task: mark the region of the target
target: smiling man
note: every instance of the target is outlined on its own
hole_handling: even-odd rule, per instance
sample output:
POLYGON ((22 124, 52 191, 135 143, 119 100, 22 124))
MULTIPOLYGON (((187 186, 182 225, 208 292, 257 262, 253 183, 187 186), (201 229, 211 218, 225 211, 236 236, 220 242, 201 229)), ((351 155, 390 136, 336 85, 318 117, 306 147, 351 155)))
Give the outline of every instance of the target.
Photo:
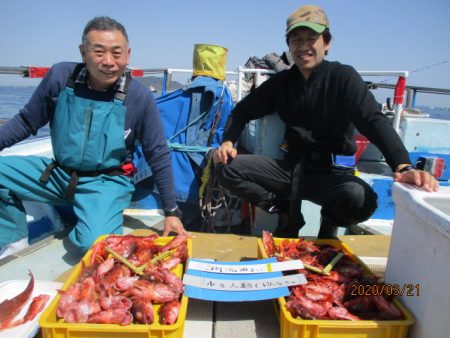
POLYGON ((116 83, 125 72, 129 59, 131 51, 128 44, 128 38, 125 31, 115 30, 110 31, 99 29, 90 29, 93 27, 88 25, 83 34, 82 43, 79 47, 83 61, 89 70, 89 74, 88 83, 97 91, 106 90, 116 83))
POLYGON ((73 204, 78 221, 68 238, 80 249, 87 250, 99 235, 122 232, 123 210, 129 205, 134 188, 132 181, 135 170, 132 163, 136 142, 141 143, 145 158, 151 168, 166 214, 163 236, 171 232, 187 235, 179 217, 180 213, 176 203, 170 154, 153 95, 146 87, 130 77, 127 68, 130 56, 128 37, 124 27, 116 21, 108 17, 96 17, 87 23, 82 36, 82 43, 79 47, 83 62, 78 64, 66 62, 55 64, 46 75, 25 107, 13 118, 0 128, 0 150, 25 139, 49 122, 54 159, 29 156, 0 156, 0 247, 12 246, 27 237, 27 224, 21 200, 42 202, 57 205, 73 204))
POLYGON ((286 39, 294 64, 290 69, 277 73, 237 104, 228 121, 223 134, 223 142, 215 153, 216 171, 219 182, 232 193, 260 207, 270 213, 279 213, 279 223, 274 235, 280 237, 297 237, 304 221, 298 206, 301 200, 308 200, 322 206, 319 238, 335 238, 338 226, 346 227, 367 220, 377 207, 377 196, 368 184, 354 175, 354 166, 347 160, 352 159, 357 147, 354 140, 355 127, 381 150, 393 172, 394 180, 414 184, 428 191, 437 191, 438 182, 426 172, 412 168, 408 153, 389 121, 381 112, 381 106, 377 103, 359 74, 350 66, 324 60, 331 46, 330 23, 325 13, 319 6, 307 5, 299 8, 288 17, 286 25, 286 39), (254 155, 238 155, 234 146, 247 122, 276 112, 286 125, 283 148, 286 152, 285 158, 280 160, 254 155))

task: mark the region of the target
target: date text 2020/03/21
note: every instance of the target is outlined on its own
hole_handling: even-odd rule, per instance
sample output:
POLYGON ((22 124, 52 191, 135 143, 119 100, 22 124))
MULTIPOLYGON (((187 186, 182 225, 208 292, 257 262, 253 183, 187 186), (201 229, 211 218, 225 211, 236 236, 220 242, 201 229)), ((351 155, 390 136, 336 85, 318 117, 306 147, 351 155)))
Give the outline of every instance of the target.
POLYGON ((412 283, 408 284, 355 284, 351 286, 351 296, 377 296, 381 295, 390 296, 420 296, 420 284, 413 284, 412 283))

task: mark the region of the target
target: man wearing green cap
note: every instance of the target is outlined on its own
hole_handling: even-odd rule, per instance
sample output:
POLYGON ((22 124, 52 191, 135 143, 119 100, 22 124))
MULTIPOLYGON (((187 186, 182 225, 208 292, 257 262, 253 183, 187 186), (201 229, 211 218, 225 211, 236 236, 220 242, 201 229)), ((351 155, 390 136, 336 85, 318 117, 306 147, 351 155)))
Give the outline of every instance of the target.
POLYGON ((417 185, 428 191, 438 191, 438 183, 430 174, 412 167, 407 150, 359 74, 350 66, 324 60, 331 45, 331 37, 329 21, 324 11, 319 6, 307 5, 296 10, 287 18, 286 39, 295 66, 274 75, 236 105, 226 125, 221 146, 215 151, 216 171, 220 183, 234 194, 270 212, 280 214, 278 225, 274 235, 281 237, 297 237, 304 221, 299 209, 301 200, 308 200, 322 206, 319 238, 332 238, 336 236, 338 226, 348 226, 367 220, 377 207, 377 195, 365 181, 354 175, 354 163, 350 163, 357 148, 354 139, 355 127, 381 150, 393 172, 393 180, 417 185), (238 155, 234 146, 247 122, 274 113, 278 114, 285 124, 285 158, 280 160, 254 155, 238 155))

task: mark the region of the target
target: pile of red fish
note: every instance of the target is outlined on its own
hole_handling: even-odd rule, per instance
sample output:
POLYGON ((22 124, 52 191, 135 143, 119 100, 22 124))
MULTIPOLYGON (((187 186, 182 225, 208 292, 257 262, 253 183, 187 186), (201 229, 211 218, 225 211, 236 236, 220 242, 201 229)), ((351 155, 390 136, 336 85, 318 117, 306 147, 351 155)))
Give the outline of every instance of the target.
MULTIPOLYGON (((360 294, 354 291, 364 289, 357 286, 381 285, 379 281, 373 276, 365 271, 360 264, 353 261, 349 255, 344 252, 344 256, 336 264, 328 275, 318 273, 305 269, 300 270, 305 276, 309 283, 292 287, 290 295, 286 300, 286 305, 293 318, 313 319, 370 320, 396 320, 404 318, 401 311, 392 303, 392 299, 379 294, 360 294)), ((305 264, 322 270, 342 250, 330 245, 320 245, 300 238, 294 240, 284 239, 277 245, 269 232, 263 231, 263 243, 268 257, 277 257, 277 261, 294 260, 299 259, 305 264)))
POLYGON ((181 280, 172 270, 181 263, 185 263, 188 257, 187 236, 177 236, 165 245, 155 244, 158 234, 145 237, 128 235, 124 236, 111 235, 93 246, 89 266, 84 266, 76 282, 65 291, 58 291, 61 295, 57 309, 57 316, 70 323, 98 323, 128 325, 132 323, 151 324, 155 322, 154 305, 159 303, 159 324, 171 325, 177 321, 180 308, 180 301, 184 288, 181 280), (126 260, 126 264, 109 253, 108 248, 112 250, 126 260), (157 259, 165 253, 171 253, 166 259, 157 259))
POLYGON ((43 310, 50 297, 49 295, 44 294, 34 297, 24 317, 19 319, 15 319, 27 302, 28 302, 32 295, 34 287, 34 277, 30 270, 29 274, 31 278, 25 290, 13 298, 4 300, 0 305, 0 331, 4 329, 10 328, 21 325, 34 319, 37 315, 37 314, 43 310))

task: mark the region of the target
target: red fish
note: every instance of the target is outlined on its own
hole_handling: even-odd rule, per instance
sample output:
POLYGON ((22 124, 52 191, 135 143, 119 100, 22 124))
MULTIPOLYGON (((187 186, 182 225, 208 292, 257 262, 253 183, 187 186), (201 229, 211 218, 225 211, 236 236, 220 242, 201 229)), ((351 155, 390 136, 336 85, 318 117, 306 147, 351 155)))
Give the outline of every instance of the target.
POLYGON ((115 309, 113 310, 101 311, 96 313, 89 316, 88 323, 109 324, 130 325, 133 319, 132 315, 129 311, 122 309, 115 309))
POLYGON ((328 310, 333 306, 330 302, 315 302, 303 296, 299 297, 288 296, 286 306, 294 319, 298 316, 304 319, 327 319, 328 310))
POLYGON ((351 321, 361 320, 361 318, 350 313, 347 309, 343 307, 336 306, 331 308, 328 312, 330 319, 345 320, 353 320, 351 321))
POLYGON ((386 317, 392 320, 399 319, 403 317, 402 313, 394 304, 387 301, 383 296, 379 295, 370 298, 373 303, 381 313, 384 313, 386 317))
POLYGON ((50 296, 45 294, 41 294, 41 295, 34 297, 24 317, 14 321, 9 327, 10 328, 20 325, 21 325, 29 321, 32 321, 44 308, 50 298, 50 296))
POLYGON ((121 295, 114 295, 116 296, 104 297, 100 298, 99 302, 102 309, 103 310, 110 310, 119 308, 123 309, 128 310, 132 307, 132 301, 129 299, 121 295))
POLYGON ((34 277, 30 270, 29 274, 31 278, 25 290, 21 293, 13 298, 3 301, 0 305, 0 330, 4 329, 10 326, 14 318, 21 310, 31 297, 34 287, 34 277))
POLYGON ((184 287, 181 279, 174 273, 162 267, 162 264, 155 265, 148 265, 146 272, 142 277, 147 280, 153 282, 158 282, 166 284, 172 287, 174 291, 178 294, 180 294, 184 291, 184 287))
POLYGON ((92 302, 85 300, 80 301, 71 303, 67 310, 66 310, 64 314, 64 318, 65 322, 70 323, 86 323, 92 314, 100 313, 101 309, 100 305, 96 302, 92 302))
POLYGON ((172 270, 176 267, 182 262, 180 258, 176 257, 175 258, 171 258, 166 260, 162 262, 161 263, 161 267, 168 270, 172 270))
POLYGON ((159 310, 160 320, 160 324, 170 325, 174 324, 177 320, 179 313, 181 304, 178 300, 174 300, 174 301, 169 302, 162 305, 159 310))
POLYGON ((57 316, 60 318, 64 317, 65 313, 69 307, 72 303, 78 301, 80 297, 81 287, 82 284, 78 282, 70 286, 66 291, 62 290, 57 290, 58 293, 61 294, 57 309, 57 316))
POLYGON ((37 315, 39 313, 45 308, 45 306, 49 300, 50 296, 46 294, 41 294, 41 295, 34 297, 26 314, 24 317, 24 323, 28 321, 32 321, 37 315))
POLYGON ((152 302, 144 299, 138 299, 140 300, 135 300, 133 301, 133 305, 131 311, 136 321, 143 324, 151 324, 154 322, 154 318, 153 307, 152 302))
POLYGON ((277 252, 278 254, 278 248, 274 241, 271 233, 267 231, 264 230, 262 236, 263 244, 267 254, 270 257, 274 256, 277 252))
POLYGON ((164 245, 159 248, 160 252, 163 252, 171 250, 177 248, 177 247, 182 245, 186 245, 188 238, 187 236, 181 235, 176 235, 171 241, 164 245))
POLYGON ((127 290, 124 294, 125 296, 130 297, 134 299, 141 299, 150 300, 156 303, 163 303, 171 301, 178 298, 178 294, 173 289, 171 286, 158 282, 150 282, 146 280, 138 280, 133 287, 127 290))

